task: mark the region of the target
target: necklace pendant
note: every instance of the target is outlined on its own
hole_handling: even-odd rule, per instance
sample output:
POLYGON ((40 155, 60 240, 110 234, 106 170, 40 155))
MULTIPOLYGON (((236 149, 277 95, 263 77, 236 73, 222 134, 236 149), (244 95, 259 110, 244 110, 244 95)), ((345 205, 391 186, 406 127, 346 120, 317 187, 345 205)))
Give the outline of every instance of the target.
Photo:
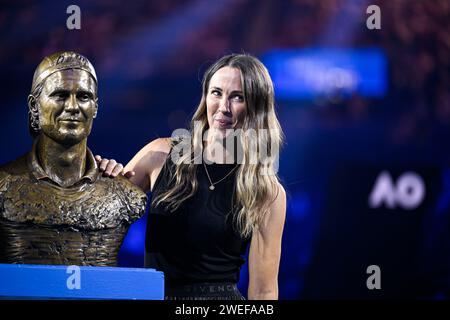
POLYGON ((215 186, 214 185, 210 185, 209 188, 211 191, 215 189, 215 186))

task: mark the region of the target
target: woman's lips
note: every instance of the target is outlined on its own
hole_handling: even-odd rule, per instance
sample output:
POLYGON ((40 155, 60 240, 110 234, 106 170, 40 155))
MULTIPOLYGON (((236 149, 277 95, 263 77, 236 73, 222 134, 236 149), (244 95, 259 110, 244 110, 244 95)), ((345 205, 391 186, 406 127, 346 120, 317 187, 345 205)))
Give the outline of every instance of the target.
POLYGON ((219 125, 221 128, 230 127, 232 123, 231 121, 222 119, 215 119, 215 120, 219 125))

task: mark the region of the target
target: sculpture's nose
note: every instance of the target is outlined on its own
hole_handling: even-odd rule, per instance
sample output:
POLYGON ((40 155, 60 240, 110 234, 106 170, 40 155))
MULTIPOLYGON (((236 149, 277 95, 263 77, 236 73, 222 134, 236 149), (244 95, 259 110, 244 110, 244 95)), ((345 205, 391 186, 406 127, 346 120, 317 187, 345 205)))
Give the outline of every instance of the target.
POLYGON ((65 110, 68 112, 74 113, 79 112, 79 107, 76 95, 74 94, 70 94, 65 104, 65 110))

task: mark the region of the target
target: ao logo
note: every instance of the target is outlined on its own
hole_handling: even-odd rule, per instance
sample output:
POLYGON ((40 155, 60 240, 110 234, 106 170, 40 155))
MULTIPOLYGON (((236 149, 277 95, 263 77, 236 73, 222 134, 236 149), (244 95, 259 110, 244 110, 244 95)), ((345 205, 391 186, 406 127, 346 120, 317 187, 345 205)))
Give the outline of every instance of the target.
POLYGON ((384 171, 379 174, 369 198, 369 204, 370 208, 377 208, 383 205, 390 209, 394 209, 398 206, 406 210, 413 210, 421 204, 425 196, 425 185, 423 179, 417 174, 413 172, 405 172, 399 177, 396 183, 393 180, 389 172, 384 171))

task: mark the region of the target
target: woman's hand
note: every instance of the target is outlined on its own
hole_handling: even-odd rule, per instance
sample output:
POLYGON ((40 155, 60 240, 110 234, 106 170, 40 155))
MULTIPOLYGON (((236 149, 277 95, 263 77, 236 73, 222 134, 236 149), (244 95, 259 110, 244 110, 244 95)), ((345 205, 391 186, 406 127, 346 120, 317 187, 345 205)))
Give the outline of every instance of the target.
POLYGON ((120 174, 121 174, 128 179, 129 179, 135 175, 135 172, 133 171, 124 172, 124 168, 122 164, 117 162, 113 159, 110 160, 102 157, 96 154, 95 159, 99 167, 100 171, 103 171, 103 176, 107 177, 111 177, 113 178, 120 174))

